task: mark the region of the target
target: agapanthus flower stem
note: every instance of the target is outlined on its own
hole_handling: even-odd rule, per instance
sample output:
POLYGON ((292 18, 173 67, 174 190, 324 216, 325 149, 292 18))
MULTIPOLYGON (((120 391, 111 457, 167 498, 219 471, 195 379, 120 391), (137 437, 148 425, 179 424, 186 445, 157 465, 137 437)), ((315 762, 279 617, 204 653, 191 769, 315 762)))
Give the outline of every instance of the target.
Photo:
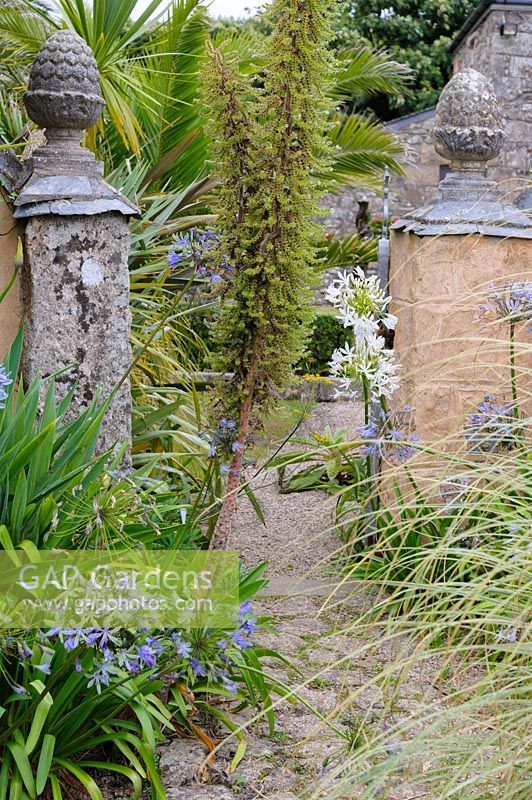
POLYGON ((510 372, 512 397, 513 415, 517 422, 519 421, 519 409, 517 383, 516 362, 515 339, 515 322, 510 322, 509 340, 510 346, 509 345, 510 354, 509 358, 510 362, 510 372))

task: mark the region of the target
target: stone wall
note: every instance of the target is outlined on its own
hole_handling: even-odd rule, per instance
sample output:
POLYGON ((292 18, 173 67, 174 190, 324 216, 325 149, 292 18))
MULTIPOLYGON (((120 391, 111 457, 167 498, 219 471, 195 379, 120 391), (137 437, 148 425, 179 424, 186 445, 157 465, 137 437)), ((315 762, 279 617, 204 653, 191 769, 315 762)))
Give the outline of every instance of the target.
POLYGON ((433 108, 388 123, 386 129, 396 134, 405 149, 405 159, 406 177, 393 175, 390 184, 390 207, 392 215, 400 216, 432 202, 442 174, 441 168, 446 168, 447 162, 436 153, 430 139, 430 133, 434 124, 435 109, 433 108))
POLYGON ((455 52, 453 63, 455 72, 467 68, 474 68, 491 79, 496 93, 504 125, 506 137, 500 156, 490 165, 490 176, 499 183, 499 189, 513 199, 521 192, 530 180, 529 172, 532 168, 532 5, 528 9, 509 6, 508 10, 494 8, 482 21, 459 45, 455 52), (501 29, 508 31, 516 30, 515 35, 501 35, 501 29))
MULTIPOLYGON (((440 178, 440 165, 447 163, 436 154, 429 138, 434 118, 434 107, 425 111, 410 115, 388 123, 384 127, 395 134, 405 147, 404 165, 407 172, 406 176, 392 175, 390 182, 390 216, 399 216, 429 203, 435 194, 440 178)), ((323 205, 330 209, 330 216, 326 221, 327 227, 336 234, 349 235, 356 231, 355 221, 358 208, 358 200, 365 198, 370 201, 370 209, 372 217, 382 215, 383 205, 382 197, 377 193, 355 188, 349 188, 337 195, 327 195, 323 201, 323 205)))
POLYGON ((323 197, 320 204, 329 212, 328 216, 319 220, 326 228, 330 232, 342 236, 347 236, 356 232, 356 217, 358 210, 358 200, 364 196, 368 197, 370 201, 370 206, 371 214, 374 215, 376 211, 382 205, 382 201, 377 195, 354 188, 347 188, 335 195, 328 194, 323 197))
MULTIPOLYGON (((527 7, 509 6, 504 10, 494 4, 473 30, 456 43, 453 64, 455 72, 467 68, 474 68, 490 79, 494 86, 503 119, 506 137, 501 154, 490 163, 490 178, 498 182, 500 190, 514 202, 529 183, 532 166, 532 4, 527 7), (516 35, 501 35, 502 24, 506 31, 517 30, 516 35)), ((385 127, 396 134, 406 148, 405 161, 406 177, 392 175, 390 187, 390 215, 401 216, 426 205, 433 199, 440 179, 444 173, 447 163, 437 155, 430 141, 430 133, 434 119, 434 108, 390 121, 385 127)), ((371 202, 372 215, 382 212, 382 199, 377 195, 354 189, 348 189, 335 198, 327 197, 325 204, 332 207, 329 227, 336 233, 345 234, 354 233, 358 199, 364 194, 371 202)))

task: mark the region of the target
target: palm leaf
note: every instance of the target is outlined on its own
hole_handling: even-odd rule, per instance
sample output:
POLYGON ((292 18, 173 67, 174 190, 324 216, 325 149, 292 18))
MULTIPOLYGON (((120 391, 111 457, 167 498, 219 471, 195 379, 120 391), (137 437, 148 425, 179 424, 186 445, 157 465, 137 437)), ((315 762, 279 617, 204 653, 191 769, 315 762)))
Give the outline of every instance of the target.
POLYGON ((205 9, 197 8, 199 0, 174 0, 169 16, 158 28, 151 44, 151 52, 144 69, 143 79, 147 92, 158 100, 158 110, 156 115, 148 113, 142 107, 138 107, 138 117, 145 132, 143 155, 151 164, 151 180, 165 179, 165 188, 170 189, 182 187, 199 178, 204 173, 206 157, 205 139, 201 128, 200 111, 197 102, 200 89, 199 69, 205 46, 207 31, 205 9))
POLYGON ((359 235, 355 234, 342 238, 333 237, 326 240, 320 250, 321 262, 326 270, 338 268, 349 267, 355 265, 365 265, 377 259, 377 245, 375 239, 362 239, 359 235))
POLYGON ((333 124, 329 134, 336 151, 332 159, 329 169, 320 175, 327 186, 327 191, 337 190, 345 186, 354 186, 378 189, 382 182, 382 174, 385 167, 399 174, 405 174, 399 159, 403 152, 403 146, 393 134, 389 133, 379 124, 358 114, 344 115, 338 112, 333 118, 333 124))
POLYGON ((340 53, 338 77, 330 92, 332 98, 336 101, 352 101, 354 97, 360 100, 374 94, 380 93, 389 94, 400 94, 405 88, 405 84, 409 81, 411 74, 410 68, 391 59, 388 53, 379 50, 375 51, 363 45, 358 46, 340 53))

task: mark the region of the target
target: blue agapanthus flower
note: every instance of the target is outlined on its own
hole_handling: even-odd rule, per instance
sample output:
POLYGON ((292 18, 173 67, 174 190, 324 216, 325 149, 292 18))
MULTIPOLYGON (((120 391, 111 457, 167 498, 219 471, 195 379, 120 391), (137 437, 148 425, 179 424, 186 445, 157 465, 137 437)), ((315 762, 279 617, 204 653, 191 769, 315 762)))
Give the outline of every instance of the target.
POLYGON ((14 693, 20 696, 27 697, 29 698, 30 696, 29 692, 23 687, 19 685, 12 685, 11 687, 14 693))
POLYGON ((416 453, 416 444, 419 440, 418 434, 411 430, 411 417, 413 409, 409 406, 405 406, 401 411, 393 413, 381 411, 377 418, 358 428, 359 434, 366 443, 362 447, 361 451, 364 456, 377 456, 388 462, 402 464, 416 453))
POLYGON ((191 655, 192 647, 190 643, 183 641, 181 641, 176 644, 176 650, 179 656, 187 658, 191 655))
POLYGON ((95 687, 98 693, 101 693, 102 686, 105 687, 109 685, 112 675, 116 674, 116 670, 109 664, 105 662, 95 662, 96 670, 89 676, 89 680, 87 684, 88 688, 95 687))
POLYGON ((5 408, 5 401, 8 396, 7 387, 13 383, 9 375, 4 366, 0 363, 0 409, 5 408))
POLYGON ((227 418, 222 418, 219 422, 217 428, 209 435, 209 456, 214 457, 224 455, 229 455, 235 451, 235 445, 237 445, 236 450, 242 446, 235 442, 237 425, 235 421, 227 418))
POLYGON ((494 287, 488 297, 489 306, 487 308, 496 312, 500 319, 513 322, 530 322, 532 319, 532 282, 527 281, 525 282, 514 282, 510 284, 494 287))
POLYGON ((204 664, 199 663, 197 659, 192 658, 190 662, 191 667, 195 678, 200 677, 207 677, 207 670, 204 664))
POLYGON ((476 411, 468 415, 465 427, 465 438, 469 443, 471 452, 502 452, 514 449, 519 443, 519 435, 520 426, 516 418, 514 406, 511 402, 505 403, 498 403, 494 395, 486 395, 476 411))
POLYGON ((220 251, 220 239, 213 231, 203 231, 193 228, 189 232, 177 236, 174 240, 172 249, 168 255, 167 262, 169 267, 183 267, 189 264, 197 274, 212 284, 219 284, 232 279, 233 266, 220 251))

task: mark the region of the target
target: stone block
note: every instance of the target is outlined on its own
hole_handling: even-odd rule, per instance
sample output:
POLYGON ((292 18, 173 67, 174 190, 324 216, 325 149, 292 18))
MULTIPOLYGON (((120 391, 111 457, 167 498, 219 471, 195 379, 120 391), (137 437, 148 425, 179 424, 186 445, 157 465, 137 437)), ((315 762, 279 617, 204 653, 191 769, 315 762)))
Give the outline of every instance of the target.
MULTIPOLYGON (((62 217, 56 216, 34 217, 27 222, 25 241, 26 261, 23 272, 23 292, 26 322, 24 350, 24 373, 28 381, 37 375, 47 377, 60 370, 64 370, 56 380, 58 398, 63 397, 75 384, 76 388, 70 414, 75 417, 99 394, 104 399, 125 376, 131 364, 128 255, 130 241, 128 220, 122 214, 113 213, 82 217, 62 217)), ((131 439, 131 402, 129 381, 125 379, 103 421, 99 450, 105 450, 116 442, 120 444, 131 439)))

